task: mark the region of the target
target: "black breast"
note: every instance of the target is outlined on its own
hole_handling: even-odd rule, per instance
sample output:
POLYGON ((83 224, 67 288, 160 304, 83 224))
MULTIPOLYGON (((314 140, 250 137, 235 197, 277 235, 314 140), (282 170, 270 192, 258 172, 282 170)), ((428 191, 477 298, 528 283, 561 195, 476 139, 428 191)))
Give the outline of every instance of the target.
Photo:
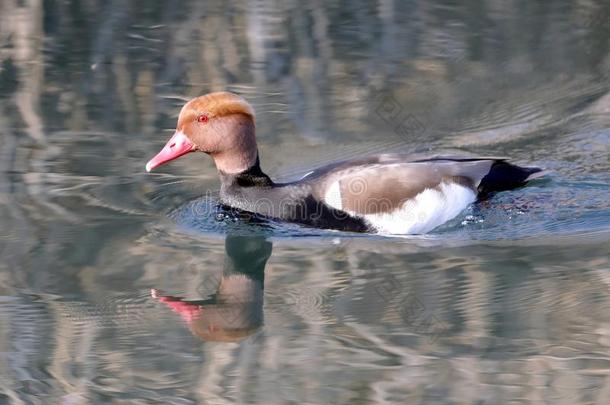
POLYGON ((356 232, 363 232, 372 231, 363 219, 352 216, 345 212, 329 206, 323 202, 315 199, 311 192, 311 187, 305 182, 299 182, 287 184, 274 184, 270 178, 261 171, 258 164, 249 170, 235 175, 221 173, 221 200, 222 204, 246 213, 252 213, 261 216, 305 225, 313 227, 356 232))

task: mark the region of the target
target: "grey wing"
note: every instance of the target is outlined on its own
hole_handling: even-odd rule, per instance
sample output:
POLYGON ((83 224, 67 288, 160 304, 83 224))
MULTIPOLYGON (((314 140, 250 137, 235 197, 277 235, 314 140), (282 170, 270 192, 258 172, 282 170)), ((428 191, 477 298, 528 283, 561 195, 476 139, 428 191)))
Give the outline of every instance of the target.
POLYGON ((457 161, 446 159, 436 159, 431 160, 412 162, 389 162, 369 163, 340 168, 330 171, 316 181, 312 189, 316 198, 336 208, 362 215, 376 213, 391 212, 408 200, 413 198, 426 189, 434 189, 444 182, 448 183, 453 182, 470 188, 475 192, 482 178, 488 174, 495 160, 491 159, 457 161))

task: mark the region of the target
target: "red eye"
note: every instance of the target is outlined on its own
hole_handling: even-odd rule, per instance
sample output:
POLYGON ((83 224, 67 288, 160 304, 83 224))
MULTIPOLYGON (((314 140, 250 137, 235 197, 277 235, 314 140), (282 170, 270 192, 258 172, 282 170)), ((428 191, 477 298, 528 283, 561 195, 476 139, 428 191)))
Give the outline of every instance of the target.
POLYGON ((208 122, 209 118, 207 115, 203 114, 204 115, 199 115, 197 118, 197 122, 204 123, 208 122))

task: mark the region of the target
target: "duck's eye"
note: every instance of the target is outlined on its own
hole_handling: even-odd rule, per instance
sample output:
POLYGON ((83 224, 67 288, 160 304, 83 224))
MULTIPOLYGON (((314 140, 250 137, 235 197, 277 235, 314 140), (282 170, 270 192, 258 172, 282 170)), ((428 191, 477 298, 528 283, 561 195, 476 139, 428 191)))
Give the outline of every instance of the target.
POLYGON ((203 114, 197 117, 197 122, 202 123, 207 123, 209 121, 209 117, 207 115, 203 114))

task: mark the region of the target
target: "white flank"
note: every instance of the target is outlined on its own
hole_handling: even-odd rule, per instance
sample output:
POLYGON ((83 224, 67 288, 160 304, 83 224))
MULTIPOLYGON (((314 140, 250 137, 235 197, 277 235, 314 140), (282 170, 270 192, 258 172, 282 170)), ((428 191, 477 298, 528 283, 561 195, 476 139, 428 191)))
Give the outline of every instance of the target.
MULTIPOLYGON (((476 195, 470 188, 454 183, 442 183, 438 189, 426 189, 411 199, 407 201, 398 209, 390 213, 365 215, 364 219, 380 233, 385 234, 421 234, 426 233, 454 218, 470 204, 476 200, 476 195)), ((332 186, 325 197, 328 198, 331 192, 332 186)), ((339 191, 339 203, 341 202, 339 191)))
POLYGON ((339 181, 336 181, 329 187, 324 197, 324 201, 326 204, 339 210, 342 210, 342 199, 339 181))

